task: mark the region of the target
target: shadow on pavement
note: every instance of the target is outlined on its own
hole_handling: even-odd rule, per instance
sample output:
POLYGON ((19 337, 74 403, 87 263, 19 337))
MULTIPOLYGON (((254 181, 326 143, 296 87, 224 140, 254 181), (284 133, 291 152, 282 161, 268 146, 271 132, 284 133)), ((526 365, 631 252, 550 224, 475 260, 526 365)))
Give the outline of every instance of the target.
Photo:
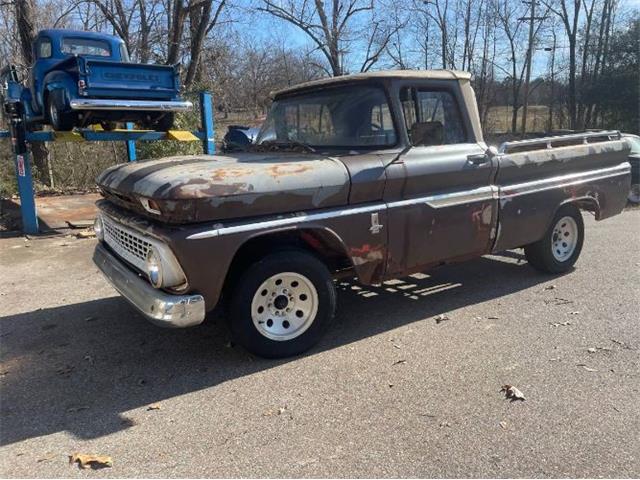
MULTIPOLYGON (((0 319, 0 341, 2 345, 0 443, 4 445, 61 431, 68 431, 80 438, 96 438, 131 427, 132 423, 125 412, 173 397, 204 389, 289 362, 296 358, 276 361, 253 357, 238 347, 230 348, 224 320, 217 314, 203 325, 185 330, 164 330, 149 324, 120 297, 103 299, 9 316, 0 319)), ((417 321, 463 307, 488 301, 529 288, 550 278, 537 273, 525 263, 518 263, 510 251, 506 257, 486 257, 464 264, 447 266, 431 271, 429 275, 419 274, 376 287, 361 286, 350 282, 339 282, 339 310, 333 329, 309 355, 336 348, 417 321)))

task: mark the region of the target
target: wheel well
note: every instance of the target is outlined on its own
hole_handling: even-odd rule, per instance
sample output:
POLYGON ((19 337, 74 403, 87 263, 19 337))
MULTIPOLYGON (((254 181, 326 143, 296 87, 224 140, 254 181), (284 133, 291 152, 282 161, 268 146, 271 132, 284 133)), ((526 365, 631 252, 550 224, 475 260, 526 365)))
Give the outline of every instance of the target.
POLYGON ((574 205, 581 210, 589 211, 589 212, 593 213, 596 219, 600 219, 600 207, 599 202, 595 198, 588 196, 579 198, 575 199, 572 199, 560 205, 559 208, 565 205, 570 204, 574 205))
POLYGON ((236 252, 228 270, 225 280, 223 294, 231 289, 242 273, 247 267, 265 256, 279 251, 293 249, 304 250, 312 254, 324 263, 332 274, 339 271, 352 270, 353 265, 340 240, 333 234, 324 230, 316 229, 297 229, 287 231, 270 233, 251 238, 240 247, 236 252))

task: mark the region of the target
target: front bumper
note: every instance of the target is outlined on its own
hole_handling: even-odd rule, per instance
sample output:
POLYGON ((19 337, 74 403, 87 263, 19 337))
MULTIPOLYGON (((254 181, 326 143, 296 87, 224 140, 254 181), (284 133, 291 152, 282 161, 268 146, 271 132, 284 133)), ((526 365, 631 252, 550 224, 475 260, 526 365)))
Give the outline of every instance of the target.
POLYGON ((107 250, 102 244, 98 244, 94 252, 93 259, 95 263, 116 290, 144 315, 150 322, 163 327, 182 328, 196 325, 202 323, 206 317, 204 297, 200 295, 173 295, 154 288, 130 269, 114 255, 107 250))
POLYGON ((177 112, 182 112, 192 109, 193 105, 190 101, 130 100, 120 99, 116 100, 104 99, 75 99, 70 101, 70 106, 72 110, 106 110, 129 111, 177 112))

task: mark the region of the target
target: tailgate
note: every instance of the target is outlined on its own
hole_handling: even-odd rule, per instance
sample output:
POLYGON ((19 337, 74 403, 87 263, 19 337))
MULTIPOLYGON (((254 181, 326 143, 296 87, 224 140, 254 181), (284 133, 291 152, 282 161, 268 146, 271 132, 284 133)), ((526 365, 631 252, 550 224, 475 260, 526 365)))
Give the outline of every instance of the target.
POLYGON ((171 99, 178 96, 178 77, 175 67, 164 65, 154 65, 116 62, 92 59, 87 59, 85 66, 88 97, 113 98, 149 99, 171 99))

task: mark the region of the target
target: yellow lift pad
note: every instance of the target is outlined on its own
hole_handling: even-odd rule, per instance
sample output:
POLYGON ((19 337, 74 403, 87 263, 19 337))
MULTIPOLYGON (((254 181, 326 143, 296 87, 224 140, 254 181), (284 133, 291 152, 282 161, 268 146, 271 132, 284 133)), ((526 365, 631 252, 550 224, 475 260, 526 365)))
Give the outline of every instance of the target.
POLYGON ((54 131, 54 136, 56 141, 71 142, 81 142, 86 141, 80 132, 74 131, 54 131))
POLYGON ((166 132, 167 140, 173 140, 185 142, 195 141, 199 141, 199 139, 189 131, 170 130, 166 132))

